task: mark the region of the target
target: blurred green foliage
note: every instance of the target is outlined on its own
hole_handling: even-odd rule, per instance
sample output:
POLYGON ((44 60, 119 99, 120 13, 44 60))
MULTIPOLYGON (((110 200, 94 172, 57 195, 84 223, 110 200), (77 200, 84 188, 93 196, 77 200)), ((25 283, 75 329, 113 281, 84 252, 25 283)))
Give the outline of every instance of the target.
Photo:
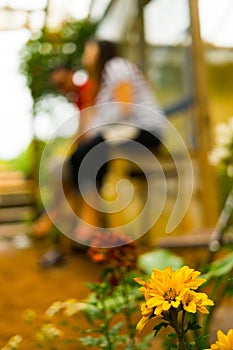
MULTIPOLYGON (((22 171, 25 177, 30 177, 33 158, 34 156, 33 146, 33 142, 31 142, 27 148, 18 156, 16 158, 8 160, 0 160, 0 169, 4 171, 13 171, 17 170, 22 171)), ((42 153, 45 145, 45 141, 38 140, 38 146, 40 153, 41 155, 42 153)))
POLYGON ((76 21, 65 22, 60 28, 55 31, 45 28, 38 33, 34 34, 22 49, 20 55, 20 70, 26 77, 27 84, 30 90, 33 99, 35 104, 43 95, 53 92, 53 91, 48 81, 48 75, 49 71, 58 66, 63 65, 67 65, 75 69, 81 68, 81 58, 85 43, 89 38, 93 36, 97 28, 97 24, 86 20, 76 21))

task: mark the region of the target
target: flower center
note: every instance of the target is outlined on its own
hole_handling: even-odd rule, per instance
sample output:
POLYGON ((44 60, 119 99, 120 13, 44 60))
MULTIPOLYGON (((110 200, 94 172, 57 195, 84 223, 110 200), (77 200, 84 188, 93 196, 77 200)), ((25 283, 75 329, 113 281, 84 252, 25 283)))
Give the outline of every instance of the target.
POLYGON ((193 298, 193 296, 190 292, 187 297, 187 298, 185 303, 187 307, 188 305, 188 304, 192 302, 193 298))
POLYGON ((164 293, 164 299, 168 301, 175 301, 176 299, 176 292, 173 288, 169 288, 169 290, 166 290, 164 293))

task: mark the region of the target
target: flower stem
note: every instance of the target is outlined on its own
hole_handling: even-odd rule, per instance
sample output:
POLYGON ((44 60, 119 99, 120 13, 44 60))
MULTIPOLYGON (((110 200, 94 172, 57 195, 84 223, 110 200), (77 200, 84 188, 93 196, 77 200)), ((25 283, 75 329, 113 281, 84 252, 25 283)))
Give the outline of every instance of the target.
POLYGON ((179 344, 179 350, 187 350, 184 334, 184 322, 185 312, 183 312, 182 317, 181 323, 179 323, 177 310, 171 310, 171 321, 172 319, 171 325, 174 329, 177 335, 178 340, 179 344))
POLYGON ((124 301, 125 306, 124 311, 127 329, 128 331, 130 343, 130 345, 135 346, 135 326, 134 328, 132 324, 131 313, 132 311, 128 289, 127 281, 123 274, 122 279, 122 294, 124 301))
POLYGON ((103 333, 106 339, 107 345, 107 350, 113 350, 113 345, 110 338, 109 331, 109 322, 106 307, 104 297, 102 298, 100 298, 100 300, 102 308, 103 316, 104 326, 103 333))

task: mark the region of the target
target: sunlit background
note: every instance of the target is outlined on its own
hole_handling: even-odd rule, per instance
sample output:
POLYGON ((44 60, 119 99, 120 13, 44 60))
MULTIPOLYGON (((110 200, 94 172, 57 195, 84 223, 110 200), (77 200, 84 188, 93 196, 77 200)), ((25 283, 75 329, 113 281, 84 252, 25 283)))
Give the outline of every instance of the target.
MULTIPOLYGON (((47 138, 51 135, 54 124, 48 122, 48 118, 41 116, 33 126, 31 114, 32 102, 29 91, 26 86, 25 78, 19 72, 19 51, 31 35, 31 31, 25 27, 29 24, 33 31, 39 30, 44 24, 44 9, 46 2, 42 0, 16 0, 8 1, 0 0, 0 8, 10 7, 19 9, 13 18, 7 11, 0 11, 0 46, 1 50, 0 61, 0 114, 1 118, 0 137, 0 159, 11 159, 20 154, 29 144, 32 138, 34 128, 38 137, 47 138), (21 9, 33 10, 29 23, 26 14, 21 9), (17 28, 25 26, 22 30, 17 28)), ((146 6, 145 15, 145 33, 147 42, 151 44, 171 45, 179 43, 184 43, 188 40, 187 31, 189 24, 189 14, 186 0, 155 0, 146 6)), ((216 46, 225 47, 233 47, 233 0, 199 0, 200 10, 201 30, 204 41, 216 46)), ((88 15, 92 0, 51 0, 49 4, 49 13, 47 19, 49 26, 55 27, 66 18, 83 19, 88 15)), ((102 24, 99 29, 98 35, 103 38, 116 40, 120 38, 123 26, 119 24, 119 16, 115 14, 102 24)), ((121 14, 122 23, 127 23, 127 18, 130 14, 131 5, 133 0, 118 0, 115 13, 121 14)), ((109 1, 105 0, 97 0, 90 13, 93 18, 99 18, 103 13, 109 1)), ((74 113, 71 106, 64 106, 66 112, 59 116, 59 109, 54 102, 55 113, 58 117, 57 124, 74 113)), ((63 103, 61 99, 57 103, 63 103)))

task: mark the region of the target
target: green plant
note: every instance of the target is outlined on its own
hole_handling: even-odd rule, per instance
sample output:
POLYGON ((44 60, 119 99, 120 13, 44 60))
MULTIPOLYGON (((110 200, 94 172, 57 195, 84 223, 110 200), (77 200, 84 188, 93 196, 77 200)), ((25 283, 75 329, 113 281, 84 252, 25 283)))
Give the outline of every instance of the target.
POLYGON ((21 59, 20 70, 24 74, 34 102, 35 104, 44 95, 55 92, 49 84, 48 79, 48 74, 50 70, 59 65, 68 65, 75 69, 81 68, 81 58, 85 42, 92 36, 94 35, 97 24, 89 21, 90 20, 83 20, 81 21, 71 21, 63 23, 63 25, 55 31, 51 31, 49 28, 45 28, 41 31, 33 34, 33 35, 23 48, 20 55, 21 59))
MULTIPOLYGON (((233 253, 230 252, 201 268, 202 274, 187 267, 177 268, 176 272, 169 268, 161 264, 161 271, 157 269, 157 265, 155 261, 156 268, 152 274, 150 280, 135 279, 137 282, 143 286, 139 289, 145 298, 145 303, 141 305, 142 318, 136 327, 141 330, 146 323, 154 319, 155 325, 153 329, 155 337, 162 328, 172 328, 174 332, 165 337, 164 346, 167 349, 191 349, 202 350, 207 348, 209 344, 209 336, 211 323, 217 309, 221 304, 225 297, 232 297, 233 293, 233 280, 232 276, 233 266, 233 253), (209 299, 203 291, 197 292, 195 289, 202 285, 204 291, 208 290, 209 299), (198 310, 205 313, 205 317, 200 317, 198 310), (206 307, 211 304, 211 307, 207 312, 206 307), (196 278, 200 275, 199 279, 196 278), (210 301, 213 300, 214 304, 210 301)), ((155 254, 147 253, 146 259, 149 263, 149 268, 151 264, 150 258, 155 254)), ((224 347, 216 347, 213 345, 211 349, 220 349, 229 350, 232 348, 224 347)), ((167 252, 162 250, 161 256, 166 256, 167 252)), ((141 265, 145 266, 145 262, 141 265)))
POLYGON ((118 286, 113 289, 110 283, 104 283, 88 284, 93 293, 90 296, 88 304, 85 310, 85 314, 91 325, 90 329, 85 332, 84 336, 79 339, 84 346, 89 347, 96 347, 99 349, 106 349, 110 350, 122 348, 126 350, 137 349, 147 349, 149 345, 150 336, 146 337, 142 340, 138 340, 136 331, 135 314, 137 311, 137 301, 138 297, 135 288, 132 284, 132 276, 124 278, 118 286))
POLYGON ((137 255, 136 244, 128 242, 128 237, 123 234, 119 233, 110 232, 107 236, 97 232, 95 236, 91 240, 91 246, 88 250, 88 255, 96 262, 105 264, 105 268, 102 275, 100 283, 89 284, 92 294, 88 308, 86 308, 85 313, 93 327, 86 332, 92 335, 79 338, 84 345, 89 347, 96 346, 100 349, 112 350, 121 348, 126 350, 141 349, 147 349, 149 345, 150 335, 139 342, 136 335, 136 330, 135 315, 137 311, 138 296, 133 279, 137 270, 137 255), (112 248, 100 248, 111 242, 112 248), (93 333, 99 334, 93 338, 93 333))

